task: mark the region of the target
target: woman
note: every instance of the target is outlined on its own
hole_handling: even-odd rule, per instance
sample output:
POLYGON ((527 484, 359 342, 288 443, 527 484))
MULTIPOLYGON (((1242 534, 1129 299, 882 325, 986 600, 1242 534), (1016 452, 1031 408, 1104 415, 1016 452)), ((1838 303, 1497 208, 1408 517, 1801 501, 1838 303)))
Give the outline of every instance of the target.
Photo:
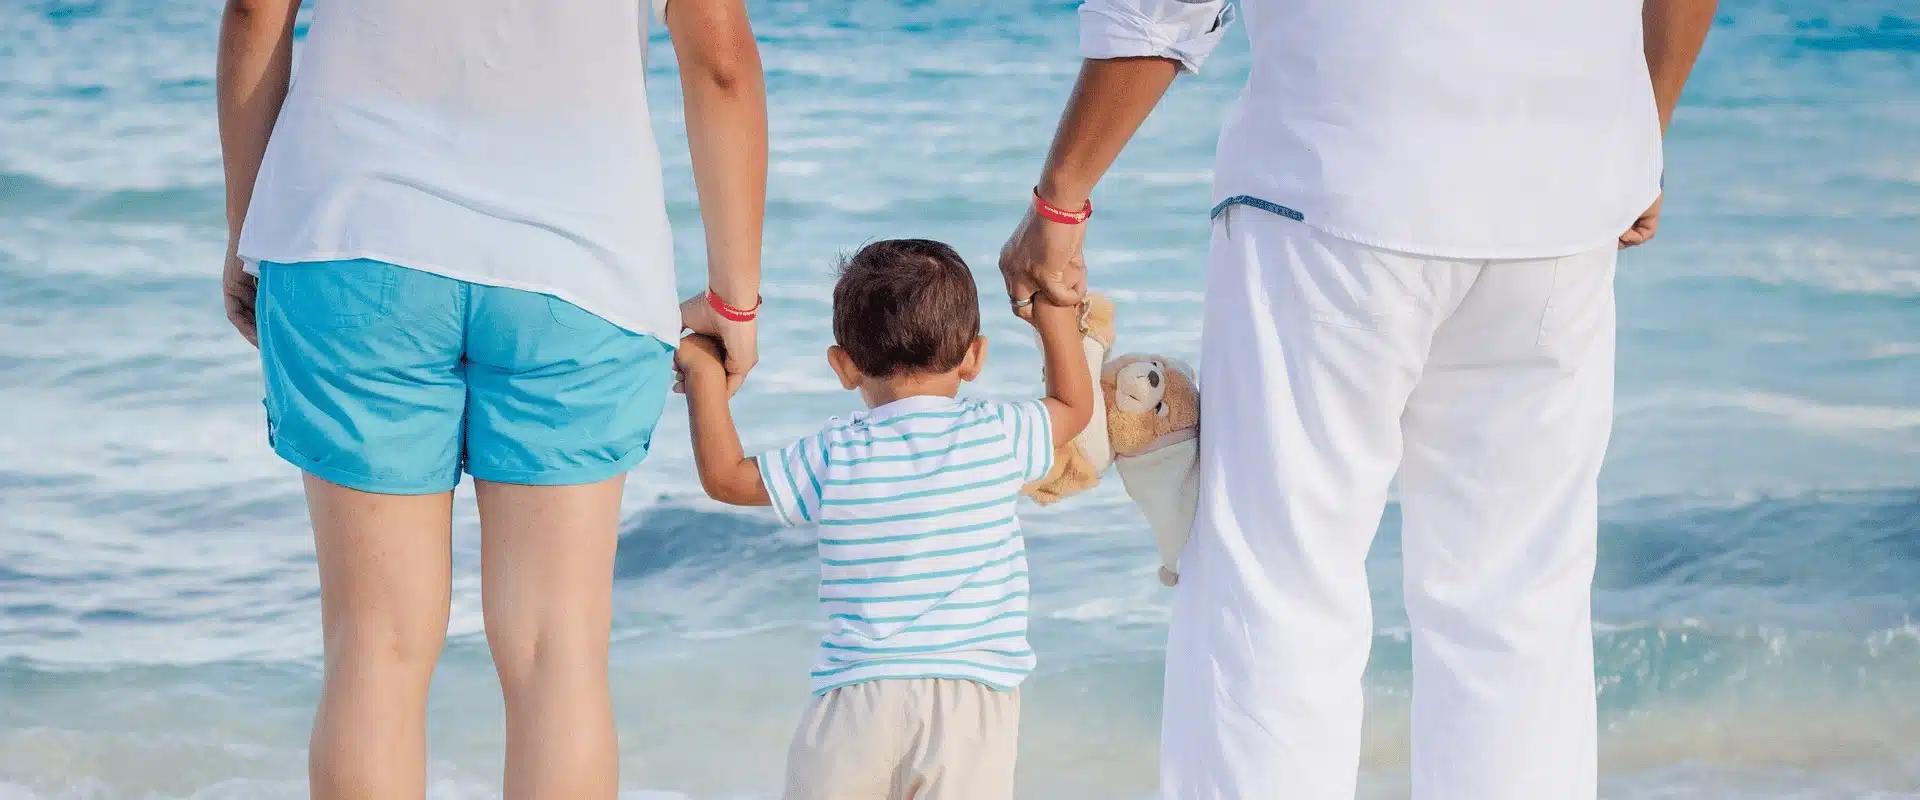
POLYGON ((276 452, 303 470, 320 571, 326 671, 309 755, 312 796, 320 798, 422 798, 425 787, 425 701, 449 613, 451 492, 462 470, 474 476, 482 527, 483 604, 487 637, 502 683, 508 720, 506 798, 615 798, 618 750, 606 679, 612 574, 624 474, 643 458, 671 381, 671 347, 682 325, 724 340, 732 389, 753 365, 766 157, 764 88, 757 53, 741 0, 654 0, 677 49, 709 260, 709 291, 675 308, 670 238, 643 80, 648 12, 638 0, 410 0, 321 0, 295 85, 290 82, 296 0, 228 0, 221 38, 218 89, 231 235, 223 280, 229 319, 262 350, 270 440, 276 452))

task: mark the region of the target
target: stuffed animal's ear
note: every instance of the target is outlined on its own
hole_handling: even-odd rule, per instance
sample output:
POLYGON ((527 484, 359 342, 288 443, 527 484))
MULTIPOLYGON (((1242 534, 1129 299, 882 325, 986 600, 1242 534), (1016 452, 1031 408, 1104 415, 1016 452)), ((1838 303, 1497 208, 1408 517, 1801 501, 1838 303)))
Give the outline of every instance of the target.
POLYGON ((1190 364, 1180 359, 1165 357, 1156 357, 1170 368, 1180 372, 1197 388, 1197 370, 1190 364))
POLYGON ((1198 382, 1190 366, 1180 362, 1167 360, 1169 368, 1169 386, 1163 400, 1168 409, 1167 420, 1174 430, 1189 429, 1201 425, 1200 412, 1201 400, 1198 382))
POLYGON ((1196 372, 1189 364, 1173 359, 1164 359, 1163 361, 1173 373, 1169 395, 1176 394, 1182 395, 1182 402, 1198 405, 1199 399, 1199 386, 1196 372))
POLYGON ((1111 358, 1102 367, 1102 382, 1110 386, 1120 371, 1130 364, 1151 359, 1151 356, 1136 354, 1126 354, 1111 358))

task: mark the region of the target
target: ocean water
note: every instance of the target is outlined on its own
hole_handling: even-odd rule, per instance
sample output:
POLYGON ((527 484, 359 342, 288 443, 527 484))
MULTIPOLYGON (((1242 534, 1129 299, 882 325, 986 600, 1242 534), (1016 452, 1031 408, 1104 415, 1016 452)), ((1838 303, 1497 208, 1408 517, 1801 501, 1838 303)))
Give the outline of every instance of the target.
MULTIPOLYGON (((1604 795, 1611 798, 1920 798, 1920 11, 1908 0, 1727 0, 1669 140, 1668 209, 1659 239, 1622 259, 1619 415, 1607 472, 1597 603, 1604 795)), ((0 0, 0 800, 304 797, 304 745, 319 668, 317 581, 296 474, 266 450, 256 358, 222 319, 216 283, 224 232, 211 74, 219 3, 184 0, 0 0)), ((1073 3, 1059 0, 792 1, 751 4, 770 76, 773 141, 764 361, 738 405, 750 445, 775 445, 854 405, 824 366, 831 260, 869 238, 914 235, 952 240, 993 288, 992 256, 1020 210, 1075 70, 1073 3)), ((613 672, 628 798, 766 798, 777 792, 786 736, 806 697, 806 667, 817 630, 807 538, 705 501, 691 478, 683 409, 670 404, 655 456, 634 473, 619 555, 613 672)), ((1138 798, 1152 793, 1167 593, 1156 585, 1146 527, 1111 481, 1087 498, 1029 515, 1040 669, 1028 687, 1021 770, 1023 798, 1138 798)), ((1182 81, 1103 185, 1088 254, 1096 284, 1120 301, 1122 348, 1197 354, 1212 138, 1248 67, 1244 39, 1233 35, 1203 76, 1182 81)), ((496 798, 502 714, 480 631, 476 526, 467 510, 457 521, 451 642, 433 693, 432 798, 496 798)), ((1367 797, 1404 797, 1410 652, 1399 586, 1398 511, 1388 510, 1372 567, 1378 617, 1362 783, 1367 797)), ((686 291, 700 286, 701 252, 670 51, 661 39, 652 75, 686 291)), ((979 393, 1016 396, 1037 390, 1038 355, 987 290, 993 358, 979 393)))

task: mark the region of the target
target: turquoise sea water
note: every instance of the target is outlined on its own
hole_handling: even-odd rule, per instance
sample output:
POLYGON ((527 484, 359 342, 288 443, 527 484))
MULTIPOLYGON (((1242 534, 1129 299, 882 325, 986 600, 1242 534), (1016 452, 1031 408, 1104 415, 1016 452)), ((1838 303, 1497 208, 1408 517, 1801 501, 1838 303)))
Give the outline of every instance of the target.
MULTIPOLYGON (((1659 240, 1622 260, 1619 416, 1608 472, 1596 603, 1606 797, 1920 797, 1920 14, 1908 0, 1728 0, 1670 138, 1667 215, 1659 240)), ((211 77, 218 3, 183 0, 0 0, 0 798, 287 798, 304 796, 304 746, 318 663, 316 579, 296 475, 265 449, 255 357, 221 318, 216 279, 224 232, 211 77)), ((1075 69, 1072 3, 1011 0, 753 2, 770 76, 774 145, 764 362, 739 404, 751 444, 778 444, 858 402, 837 388, 823 362, 831 259, 873 237, 923 235, 953 241, 992 287, 991 258, 1020 209, 1075 69)), ((613 671, 630 797, 771 797, 817 633, 810 544, 759 515, 731 514, 697 496, 679 404, 671 404, 655 456, 634 474, 619 559, 613 671)), ((1149 535, 1112 482, 1088 498, 1030 516, 1039 671, 1028 688, 1021 771, 1024 798, 1135 798, 1152 791, 1167 594, 1154 583, 1149 535)), ((1248 65, 1237 33, 1201 77, 1182 81, 1103 186, 1088 254, 1097 284, 1120 300, 1123 347, 1196 355, 1213 135, 1248 65)), ((480 631, 475 524, 465 511, 458 524, 452 641, 434 696, 433 798, 496 797, 501 715, 480 631)), ((1404 796, 1409 649, 1398 591, 1397 512, 1389 511, 1374 561, 1377 626, 1364 780, 1367 797, 1404 796)), ((699 286, 701 257, 671 57, 660 42, 653 86, 687 290, 699 286)), ((981 394, 1034 392, 1039 361, 1026 335, 989 302, 994 354, 981 394)))

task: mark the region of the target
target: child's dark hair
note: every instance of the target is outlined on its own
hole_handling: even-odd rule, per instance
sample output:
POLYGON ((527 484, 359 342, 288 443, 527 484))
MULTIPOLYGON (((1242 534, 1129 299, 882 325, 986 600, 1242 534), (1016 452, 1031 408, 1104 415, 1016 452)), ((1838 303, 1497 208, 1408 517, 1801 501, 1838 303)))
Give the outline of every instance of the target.
POLYGON ((980 330, 979 300, 972 273, 958 253, 946 244, 921 238, 875 241, 842 261, 833 297, 833 329, 836 343, 864 375, 875 377, 951 371, 960 365, 980 330))

